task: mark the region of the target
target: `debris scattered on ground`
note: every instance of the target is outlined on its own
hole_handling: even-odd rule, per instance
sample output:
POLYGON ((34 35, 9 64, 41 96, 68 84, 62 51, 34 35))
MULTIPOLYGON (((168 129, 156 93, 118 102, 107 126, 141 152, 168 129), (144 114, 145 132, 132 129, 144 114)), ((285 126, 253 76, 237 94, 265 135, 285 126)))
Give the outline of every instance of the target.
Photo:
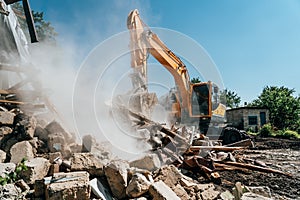
MULTIPOLYGON (((246 181, 247 186, 241 184, 242 180, 232 178, 231 173, 238 177, 249 176, 255 174, 266 177, 270 176, 277 177, 283 180, 296 180, 291 190, 295 192, 299 184, 299 176, 295 178, 295 174, 299 172, 299 165, 296 161, 299 156, 294 158, 295 162, 288 165, 272 163, 272 150, 258 150, 249 139, 228 145, 223 145, 198 134, 198 138, 192 138, 195 142, 191 144, 191 135, 196 136, 188 128, 169 128, 140 114, 127 110, 133 125, 138 132, 149 135, 147 139, 152 149, 134 160, 128 161, 113 157, 111 152, 107 149, 105 144, 99 143, 90 135, 83 136, 82 144, 76 143, 73 135, 64 130, 60 124, 55 121, 42 125, 36 122, 40 120, 25 114, 13 115, 13 121, 6 120, 0 127, 1 134, 0 151, 1 158, 0 169, 1 180, 0 197, 5 199, 18 197, 48 199, 90 199, 94 198, 111 200, 116 199, 128 199, 132 198, 143 199, 251 199, 259 198, 268 199, 280 197, 288 199, 300 194, 296 192, 294 196, 285 192, 280 196, 278 191, 274 190, 274 186, 258 184, 259 180, 246 181)), ((286 157, 283 153, 281 159, 286 157)))

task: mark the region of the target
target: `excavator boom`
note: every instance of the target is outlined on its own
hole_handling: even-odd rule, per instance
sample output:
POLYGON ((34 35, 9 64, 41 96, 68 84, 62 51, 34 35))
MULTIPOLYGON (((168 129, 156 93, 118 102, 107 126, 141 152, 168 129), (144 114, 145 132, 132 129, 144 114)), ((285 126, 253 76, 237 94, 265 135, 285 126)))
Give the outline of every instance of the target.
POLYGON ((127 26, 130 31, 130 36, 131 40, 130 45, 131 49, 132 67, 137 68, 143 76, 146 76, 147 66, 146 60, 147 58, 146 52, 148 52, 170 72, 174 78, 177 86, 180 93, 180 97, 182 102, 182 108, 188 108, 188 101, 190 89, 190 85, 188 72, 186 67, 184 63, 160 40, 158 36, 149 29, 141 19, 137 10, 132 10, 129 15, 127 22, 127 26))

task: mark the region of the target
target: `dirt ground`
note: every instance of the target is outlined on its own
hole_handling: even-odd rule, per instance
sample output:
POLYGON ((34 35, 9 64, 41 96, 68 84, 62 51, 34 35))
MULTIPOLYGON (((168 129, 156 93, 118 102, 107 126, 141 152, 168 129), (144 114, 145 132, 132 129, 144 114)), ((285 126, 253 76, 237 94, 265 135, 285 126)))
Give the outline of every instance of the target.
POLYGON ((220 172, 222 179, 222 187, 226 188, 231 190, 235 182, 240 181, 245 185, 252 186, 268 186, 271 191, 273 199, 300 199, 300 140, 292 140, 272 138, 256 138, 255 140, 256 148, 249 150, 245 150, 242 154, 248 158, 264 162, 267 166, 276 169, 289 173, 292 175, 291 177, 283 175, 274 174, 270 173, 265 173, 253 171, 246 172, 226 171, 220 172))

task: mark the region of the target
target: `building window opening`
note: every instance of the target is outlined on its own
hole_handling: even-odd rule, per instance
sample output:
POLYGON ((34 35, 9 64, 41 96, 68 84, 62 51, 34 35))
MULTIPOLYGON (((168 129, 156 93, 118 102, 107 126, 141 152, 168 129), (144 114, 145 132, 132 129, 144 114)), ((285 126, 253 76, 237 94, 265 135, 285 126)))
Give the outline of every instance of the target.
POLYGON ((248 124, 251 125, 257 125, 257 116, 248 116, 248 124))

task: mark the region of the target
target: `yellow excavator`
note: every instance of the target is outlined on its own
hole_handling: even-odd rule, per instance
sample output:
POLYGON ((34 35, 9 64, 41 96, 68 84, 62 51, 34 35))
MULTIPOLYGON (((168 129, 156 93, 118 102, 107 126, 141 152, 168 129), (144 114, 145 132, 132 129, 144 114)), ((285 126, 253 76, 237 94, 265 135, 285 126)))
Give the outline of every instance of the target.
MULTIPOLYGON (((141 90, 146 96, 146 98, 142 97, 138 99, 148 99, 147 76, 147 63, 148 55, 150 54, 164 67, 169 71, 174 78, 175 84, 176 85, 175 89, 170 91, 167 100, 169 104, 169 110, 171 117, 178 123, 189 126, 191 125, 196 126, 201 133, 220 136, 227 139, 226 143, 232 143, 237 141, 243 139, 243 135, 238 130, 231 128, 224 129, 226 106, 220 102, 220 91, 217 85, 210 81, 197 83, 191 83, 187 68, 178 56, 176 56, 142 20, 139 15, 139 11, 135 9, 129 13, 127 20, 127 26, 130 32, 131 68, 132 66, 134 72, 132 78, 133 87, 137 90, 141 90)), ((144 102, 140 101, 141 103, 138 107, 142 108, 154 106, 153 105, 149 105, 149 101, 144 102), (148 104, 147 107, 141 104, 148 104)))

